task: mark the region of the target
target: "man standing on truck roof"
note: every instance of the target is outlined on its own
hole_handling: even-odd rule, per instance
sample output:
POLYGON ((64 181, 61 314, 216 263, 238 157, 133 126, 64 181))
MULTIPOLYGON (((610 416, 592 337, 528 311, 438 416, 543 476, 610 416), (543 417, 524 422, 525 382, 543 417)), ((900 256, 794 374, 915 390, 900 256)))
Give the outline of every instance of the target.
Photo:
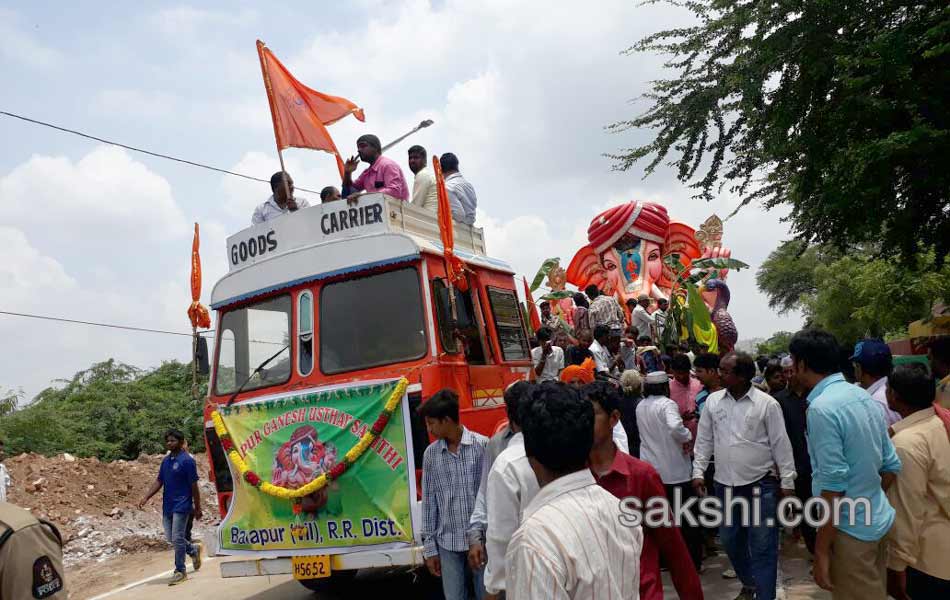
POLYGON ((311 205, 306 199, 294 196, 294 183, 290 175, 285 172, 278 172, 273 174, 270 180, 272 195, 268 200, 257 207, 252 216, 252 226, 277 218, 290 212, 294 212, 301 208, 307 208, 311 205), (286 179, 286 186, 283 184, 286 179))
POLYGON ((462 175, 459 171, 459 159, 452 153, 445 153, 440 156, 440 164, 445 180, 445 185, 451 207, 453 219, 467 225, 473 225, 475 221, 477 201, 475 189, 462 175))
POLYGON ((361 193, 383 193, 398 199, 405 201, 409 199, 408 187, 402 171, 398 164, 393 160, 383 155, 379 138, 371 133, 358 137, 357 144, 358 155, 352 157, 346 161, 342 183, 342 194, 349 201, 355 200, 361 193), (353 182, 352 176, 361 161, 371 165, 353 182))
POLYGON ((201 566, 201 544, 197 542, 193 544, 185 538, 190 514, 193 506, 194 518, 200 521, 202 514, 197 469, 195 460, 188 452, 183 450, 184 434, 178 430, 170 429, 165 434, 166 446, 169 452, 162 461, 157 478, 139 504, 139 508, 143 509, 148 500, 163 488, 163 521, 166 538, 174 547, 175 570, 169 585, 178 585, 186 580, 185 555, 191 556, 194 569, 198 570, 201 566))
POLYGON ((427 152, 425 148, 419 145, 414 145, 408 149, 408 165, 414 176, 414 180, 412 192, 412 204, 418 207, 434 213, 438 212, 438 193, 436 180, 432 169, 428 168, 427 152))
POLYGON ((336 187, 332 186, 325 186, 321 191, 320 195, 321 203, 327 203, 335 201, 341 200, 341 193, 336 187))

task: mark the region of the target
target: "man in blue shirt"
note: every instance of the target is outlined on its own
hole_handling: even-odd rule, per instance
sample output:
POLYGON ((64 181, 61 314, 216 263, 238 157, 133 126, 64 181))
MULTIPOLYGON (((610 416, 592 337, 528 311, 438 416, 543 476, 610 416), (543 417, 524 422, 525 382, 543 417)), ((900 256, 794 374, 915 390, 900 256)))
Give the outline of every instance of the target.
POLYGON ((166 432, 165 439, 168 453, 163 460, 156 480, 139 504, 139 509, 143 508, 150 498, 163 488, 163 521, 166 538, 174 547, 175 572, 168 585, 177 585, 186 580, 185 555, 191 556, 194 569, 198 570, 201 565, 201 545, 197 542, 193 544, 185 537, 190 515, 193 511, 195 520, 200 520, 202 515, 196 463, 193 457, 182 448, 184 441, 183 433, 173 428, 166 432))
POLYGON ((883 492, 902 466, 888 435, 883 413, 866 391, 845 381, 839 369, 839 345, 832 334, 819 330, 801 330, 792 339, 789 347, 793 362, 793 380, 807 393, 807 438, 813 472, 813 492, 834 509, 837 503, 837 515, 818 529, 815 551, 814 576, 819 586, 832 592, 833 599, 886 600, 886 535, 894 522, 895 512, 883 492))

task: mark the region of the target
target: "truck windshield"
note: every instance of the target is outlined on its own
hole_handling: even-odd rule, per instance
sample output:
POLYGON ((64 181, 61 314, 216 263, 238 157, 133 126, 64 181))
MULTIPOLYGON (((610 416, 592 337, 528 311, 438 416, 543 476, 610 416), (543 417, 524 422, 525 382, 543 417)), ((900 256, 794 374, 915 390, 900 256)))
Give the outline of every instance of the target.
MULTIPOLYGON (((291 312, 291 300, 289 295, 283 295, 225 313, 221 321, 221 331, 216 369, 215 391, 219 395, 233 393, 247 378, 253 369, 288 343, 290 334, 291 312)), ((283 383, 289 379, 291 370, 290 350, 286 349, 270 362, 268 366, 250 380, 243 390, 251 390, 283 383)))
POLYGON ((329 284, 323 287, 319 305, 320 313, 319 322, 320 366, 323 373, 331 374, 417 359, 425 355, 427 347, 425 333, 423 303, 418 273, 415 268, 410 267, 357 279, 329 284))

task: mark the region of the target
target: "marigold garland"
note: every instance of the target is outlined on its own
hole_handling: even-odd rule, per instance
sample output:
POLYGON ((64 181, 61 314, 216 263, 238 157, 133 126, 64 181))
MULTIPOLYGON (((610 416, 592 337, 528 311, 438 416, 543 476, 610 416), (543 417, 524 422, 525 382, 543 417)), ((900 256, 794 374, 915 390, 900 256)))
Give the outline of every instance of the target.
POLYGON ((218 410, 212 411, 211 416, 215 430, 229 458, 244 480, 264 493, 279 498, 297 501, 320 490, 333 480, 337 479, 353 464, 360 458, 382 432, 399 403, 408 385, 408 381, 404 376, 397 383, 378 418, 373 425, 345 455, 343 460, 336 465, 327 473, 322 474, 304 486, 294 489, 277 486, 261 479, 255 472, 250 469, 235 447, 234 443, 218 410))

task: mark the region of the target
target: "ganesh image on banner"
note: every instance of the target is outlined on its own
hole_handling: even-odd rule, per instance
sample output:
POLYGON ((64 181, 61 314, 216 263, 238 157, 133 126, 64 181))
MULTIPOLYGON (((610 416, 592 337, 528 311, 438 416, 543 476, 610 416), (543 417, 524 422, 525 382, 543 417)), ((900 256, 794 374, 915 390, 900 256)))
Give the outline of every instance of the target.
MULTIPOLYGON (((588 244, 576 253, 567 270, 566 281, 582 291, 592 284, 604 293, 614 296, 622 306, 644 294, 655 299, 669 299, 677 276, 666 261, 675 254, 682 267, 688 271, 693 261, 700 258, 729 258, 732 252, 721 244, 723 229, 722 221, 714 215, 705 221, 698 230, 683 222, 671 220, 665 207, 653 202, 631 201, 606 210, 593 218, 588 229, 588 244)), ((732 330, 726 336, 731 339, 735 328, 726 310, 729 298, 728 286, 724 282, 726 270, 715 275, 720 280, 703 296, 717 326, 723 330, 732 330)))
MULTIPOLYGON (((332 444, 321 442, 315 428, 309 424, 295 429, 288 441, 281 445, 274 458, 271 480, 272 485, 293 489, 302 487, 322 474, 330 471, 337 461, 337 450, 332 444)), ((328 498, 328 489, 326 487, 304 500, 304 512, 314 512, 326 506, 328 498)))

